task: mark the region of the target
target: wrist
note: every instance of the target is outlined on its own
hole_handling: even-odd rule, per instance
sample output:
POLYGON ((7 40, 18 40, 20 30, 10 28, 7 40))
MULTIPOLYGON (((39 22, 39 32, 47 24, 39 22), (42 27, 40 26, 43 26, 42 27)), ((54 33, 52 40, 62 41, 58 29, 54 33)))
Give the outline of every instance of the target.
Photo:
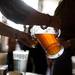
POLYGON ((20 32, 21 31, 16 30, 14 34, 15 39, 18 39, 20 32))
POLYGON ((48 24, 49 27, 51 24, 52 18, 53 17, 48 14, 46 14, 47 18, 46 18, 48 21, 47 25, 48 24))

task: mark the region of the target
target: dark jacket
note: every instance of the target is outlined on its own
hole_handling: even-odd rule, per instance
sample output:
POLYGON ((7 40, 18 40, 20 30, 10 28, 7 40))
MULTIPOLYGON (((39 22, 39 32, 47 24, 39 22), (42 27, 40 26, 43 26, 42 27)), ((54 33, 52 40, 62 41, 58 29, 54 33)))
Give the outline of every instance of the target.
POLYGON ((61 28, 62 32, 62 36, 65 40, 68 39, 66 40, 73 38, 75 38, 75 33, 74 35, 75 29, 75 1, 73 0, 63 0, 59 5, 56 10, 55 13, 55 15, 60 17, 62 21, 62 28, 61 26, 62 30, 61 28))
POLYGON ((65 49, 63 55, 56 60, 54 66, 54 74, 52 75, 72 75, 72 63, 71 58, 74 54, 75 56, 75 50, 74 52, 75 48, 75 32, 74 34, 75 30, 75 1, 73 0, 63 0, 59 5, 56 10, 55 13, 56 16, 59 16, 62 22, 61 31, 62 32, 60 38, 64 39, 65 41, 70 40, 71 46, 69 48, 65 49))

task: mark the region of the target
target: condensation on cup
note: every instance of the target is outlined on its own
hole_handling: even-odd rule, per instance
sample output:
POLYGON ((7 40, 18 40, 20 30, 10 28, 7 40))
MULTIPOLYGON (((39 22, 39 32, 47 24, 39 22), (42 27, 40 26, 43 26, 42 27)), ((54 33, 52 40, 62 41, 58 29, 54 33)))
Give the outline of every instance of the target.
POLYGON ((39 26, 35 25, 31 28, 30 32, 31 30, 31 35, 34 35, 34 38, 37 38, 37 40, 44 49, 46 51, 47 55, 48 58, 53 59, 57 58, 63 54, 64 48, 61 44, 60 45, 59 39, 55 30, 53 27, 48 27, 45 29, 43 29, 39 26))

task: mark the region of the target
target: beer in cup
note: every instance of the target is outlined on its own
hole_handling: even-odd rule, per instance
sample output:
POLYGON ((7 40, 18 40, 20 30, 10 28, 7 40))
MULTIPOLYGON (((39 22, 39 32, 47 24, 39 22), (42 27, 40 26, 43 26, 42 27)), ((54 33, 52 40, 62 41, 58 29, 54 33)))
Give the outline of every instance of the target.
POLYGON ((55 58, 59 57, 61 54, 62 56, 62 54, 64 50, 63 45, 62 47, 59 41, 59 37, 58 39, 55 29, 52 27, 48 27, 45 29, 43 29, 39 26, 34 26, 31 30, 31 35, 34 35, 35 38, 37 38, 37 40, 46 52, 47 53, 47 57, 52 59, 55 58))

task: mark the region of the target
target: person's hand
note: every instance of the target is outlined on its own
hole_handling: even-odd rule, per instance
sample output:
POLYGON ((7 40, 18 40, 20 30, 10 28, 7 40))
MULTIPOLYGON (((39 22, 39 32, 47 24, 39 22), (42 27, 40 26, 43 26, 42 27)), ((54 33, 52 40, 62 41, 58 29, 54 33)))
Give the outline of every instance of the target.
POLYGON ((61 19, 60 18, 56 16, 52 16, 51 18, 51 22, 50 26, 51 26, 57 29, 61 29, 62 25, 61 19))
POLYGON ((9 38, 8 41, 8 50, 10 51, 14 51, 16 47, 16 39, 14 38, 9 38))
POLYGON ((32 48, 33 47, 38 43, 35 41, 34 40, 31 36, 31 35, 24 32, 19 32, 18 37, 17 37, 19 41, 28 47, 32 48))

